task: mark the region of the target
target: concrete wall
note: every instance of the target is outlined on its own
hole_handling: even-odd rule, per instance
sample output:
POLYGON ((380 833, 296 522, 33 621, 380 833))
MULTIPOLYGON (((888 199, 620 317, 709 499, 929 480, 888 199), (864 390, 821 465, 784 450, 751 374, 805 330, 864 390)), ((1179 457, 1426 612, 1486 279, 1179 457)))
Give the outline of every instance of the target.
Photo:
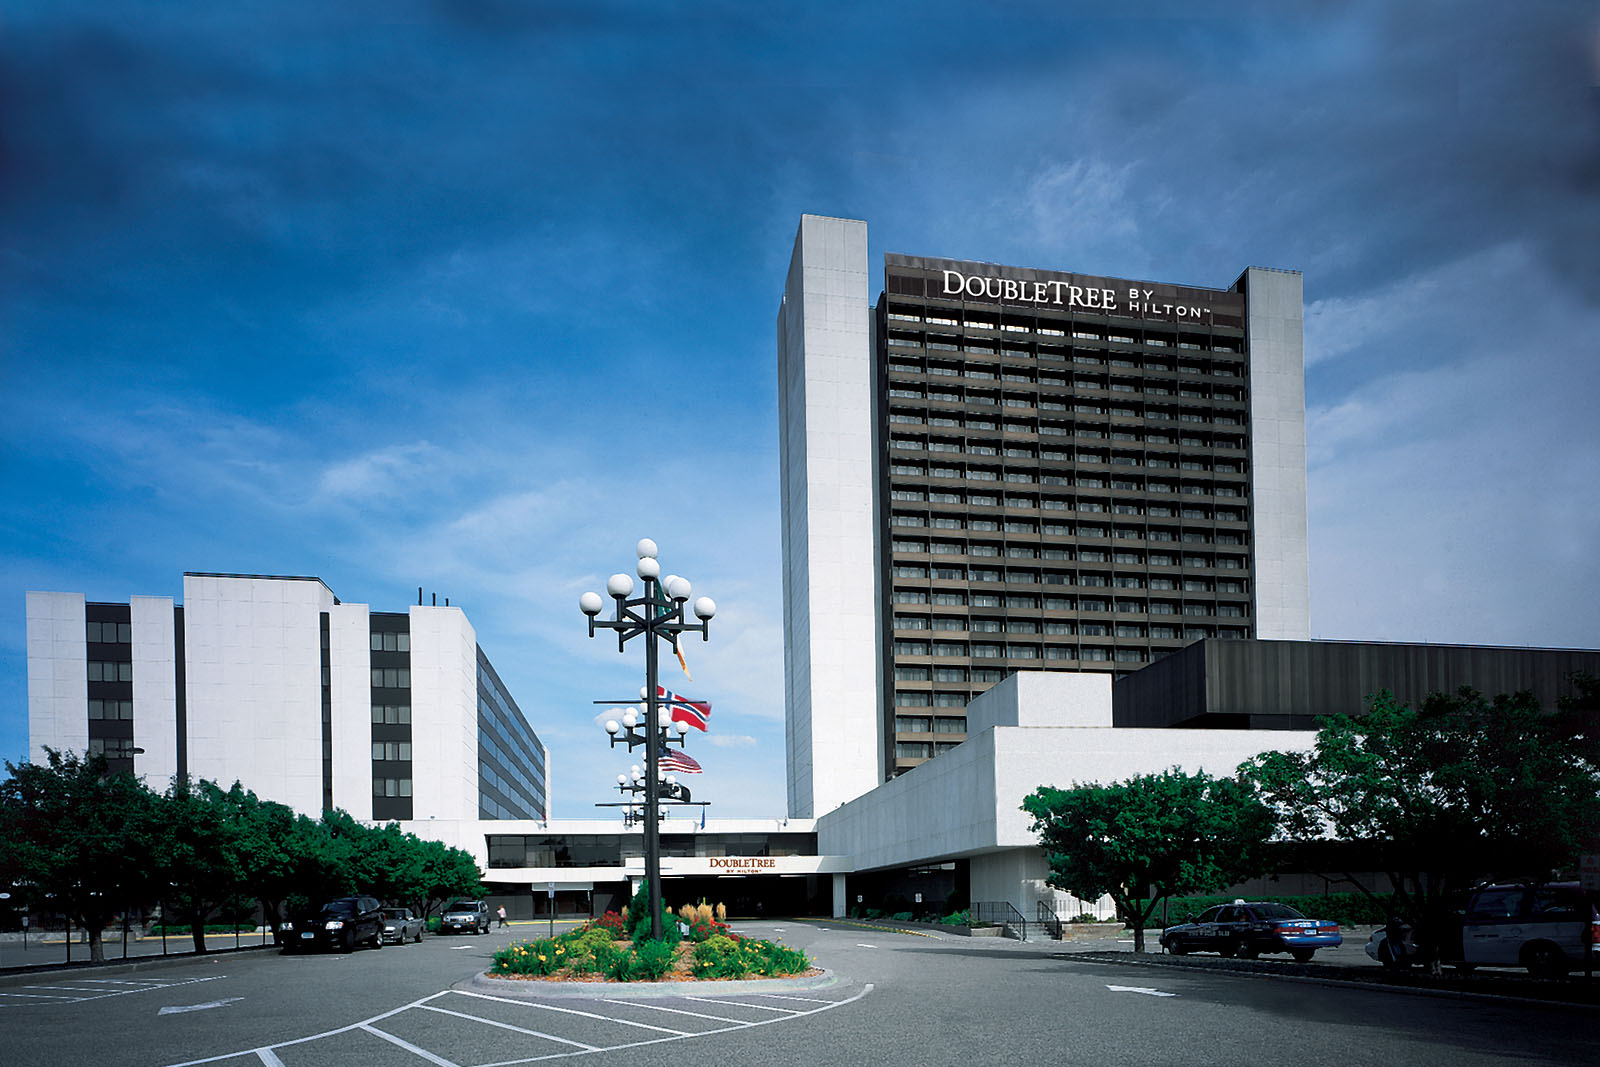
POLYGON ((414 810, 444 819, 475 819, 479 813, 477 651, 476 632, 458 607, 420 606, 410 607, 414 810))
POLYGON ((329 634, 333 805, 360 819, 372 819, 371 702, 370 606, 363 604, 339 604, 330 609, 329 634))
POLYGON ((1112 727, 1113 677, 1110 673, 1021 671, 1009 676, 975 698, 966 708, 968 734, 974 735, 995 726, 1055 726, 1112 727))
POLYGON ((88 747, 87 696, 86 601, 82 593, 27 592, 25 598, 29 741, 28 760, 44 763, 46 746, 85 755, 88 747))
POLYGON ((320 613, 333 607, 332 593, 318 580, 184 575, 186 673, 188 696, 188 762, 191 776, 215 780, 225 788, 237 780, 263 797, 276 800, 314 818, 322 813, 320 613))
POLYGON ((777 324, 784 601, 788 805, 791 816, 809 817, 868 791, 881 779, 882 737, 878 721, 876 600, 874 593, 871 395, 872 381, 865 223, 807 215, 801 219, 777 324))
POLYGON ((176 666, 176 638, 174 602, 170 597, 132 596, 130 600, 133 674, 134 743, 145 751, 135 756, 135 770, 149 787, 159 792, 165 790, 178 770, 178 750, 176 666))
POLYGON ((1246 294, 1250 384, 1252 529, 1255 596, 1255 636, 1271 639, 1305 639, 1309 637, 1309 585, 1303 331, 1303 276, 1298 272, 1251 267, 1240 280, 1246 294))

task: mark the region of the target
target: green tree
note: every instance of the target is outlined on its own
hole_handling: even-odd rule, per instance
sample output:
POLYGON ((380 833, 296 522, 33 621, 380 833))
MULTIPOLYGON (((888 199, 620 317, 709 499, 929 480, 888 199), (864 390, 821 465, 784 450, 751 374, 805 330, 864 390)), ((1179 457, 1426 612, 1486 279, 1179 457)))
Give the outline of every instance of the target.
POLYGON ((1087 900, 1110 894, 1120 919, 1134 930, 1136 952, 1144 952, 1144 926, 1164 897, 1209 892, 1262 873, 1264 848, 1273 826, 1272 814, 1244 782, 1201 774, 1189 775, 1175 768, 1159 774, 1143 775, 1112 785, 1075 785, 1067 790, 1041 785, 1021 806, 1031 817, 1050 865, 1049 884, 1087 900))
POLYGON ((91 960, 104 961, 102 930, 116 915, 140 901, 153 875, 149 856, 158 831, 154 794, 130 774, 109 774, 107 760, 98 754, 84 758, 46 748, 47 763, 5 764, 8 776, 0 786, 0 834, 8 877, 26 887, 32 902, 55 906, 88 932, 91 960))
POLYGON ((415 903, 422 916, 427 917, 448 901, 460 897, 479 897, 485 893, 477 863, 469 852, 431 840, 420 840, 417 845, 422 858, 421 892, 415 903))
POLYGON ((1575 866, 1582 843, 1600 829, 1600 761, 1591 700, 1585 705, 1581 694, 1555 714, 1546 714, 1530 692, 1487 698, 1469 688, 1452 695, 1433 694, 1417 709, 1399 703, 1386 691, 1375 695, 1365 716, 1333 716, 1320 722, 1314 751, 1265 753, 1245 768, 1271 807, 1283 834, 1303 841, 1330 838, 1360 842, 1393 883, 1392 910, 1410 923, 1423 958, 1435 961, 1452 928, 1450 911, 1457 893, 1485 877, 1543 880, 1575 866))
POLYGON ((176 778, 156 804, 164 828, 155 843, 163 911, 190 925, 196 954, 206 952, 204 926, 219 908, 234 913, 243 910, 256 874, 250 863, 261 843, 251 824, 251 812, 260 803, 237 783, 226 792, 213 781, 176 778))

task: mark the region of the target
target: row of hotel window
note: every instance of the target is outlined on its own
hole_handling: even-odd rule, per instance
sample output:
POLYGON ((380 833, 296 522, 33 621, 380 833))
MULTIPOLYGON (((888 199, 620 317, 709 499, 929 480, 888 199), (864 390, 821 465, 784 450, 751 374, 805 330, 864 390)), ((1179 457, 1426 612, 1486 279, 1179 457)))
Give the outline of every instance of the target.
MULTIPOLYGON (((1086 524, 1044 523, 1043 537, 1132 540, 1190 545, 1220 544, 1241 545, 1245 543, 1243 531, 1225 529, 1214 531, 1204 527, 1175 528, 1162 526, 1105 526, 1086 524)), ((1070 551, 1069 547, 1046 542, 1040 545, 1007 540, 1001 553, 999 544, 991 541, 895 537, 890 541, 895 554, 967 555, 984 557, 1037 558, 1056 559, 1071 559, 1070 555, 1051 555, 1056 550, 1070 551)), ((1007 519, 1003 525, 1003 532, 1014 537, 1035 537, 1041 534, 1040 525, 1025 519, 1007 519)), ((983 527, 969 526, 974 531, 1002 532, 992 520, 976 520, 987 523, 983 527)), ((1209 518, 1209 514, 1200 514, 1190 518, 1209 518)))
POLYGON ((410 761, 412 757, 412 743, 403 741, 375 741, 371 743, 372 753, 372 759, 376 761, 410 761))
MULTIPOLYGON (((1103 500, 1081 497, 1075 499, 1008 495, 1004 499, 1004 506, 1014 509, 1075 511, 1081 513, 1192 519, 1210 521, 1245 522, 1245 512, 1236 508, 1208 508, 1193 502, 1185 502, 1181 507, 1141 502, 1121 502, 1109 504, 1103 500)), ((1020 533, 1041 533, 1047 536, 1073 536, 1073 527, 1065 523, 1046 521, 1040 526, 1027 519, 1007 519, 1003 528, 998 519, 976 517, 936 516, 936 520, 949 519, 954 525, 939 524, 937 528, 982 531, 1005 531, 1020 533)), ((1002 498, 989 494, 967 493, 967 506, 1000 507, 1002 498)), ((928 524, 908 521, 896 525, 914 526, 928 524)))
MULTIPOLYGON (((1076 607, 1063 609, 1086 613, 1126 613, 1199 617, 1212 616, 1242 618, 1248 613, 1243 603, 1188 602, 1183 604, 1181 610, 1176 602, 1155 600, 1148 602, 1148 612, 1145 600, 1125 599, 1112 600, 1092 597, 1082 597, 1076 599, 1076 607)), ((999 605, 977 603, 985 594, 966 594, 962 592, 938 592, 917 600, 917 594, 900 595, 902 591, 896 590, 895 604, 922 604, 931 601, 934 606, 948 606, 955 607, 971 605, 989 607, 999 605)), ((1007 601, 1014 606, 1015 597, 1007 597, 1007 601)), ((1210 592, 1197 588, 1194 592, 1210 592)), ((897 625, 901 616, 895 615, 897 625)), ((1067 633, 1072 631, 1045 631, 1067 633)))
MULTIPOLYGON (((893 616, 893 629, 908 631, 937 631, 943 633, 996 633, 1106 636, 1110 633, 1105 622, 1078 620, 1043 620, 1013 617, 1003 620, 991 617, 950 615, 925 616, 897 614, 893 616)), ((1181 613, 1175 604, 1162 601, 1151 602, 1147 608, 1144 600, 1119 599, 1114 601, 1088 597, 1075 601, 1071 598, 1045 598, 1063 604, 1080 606, 1059 609, 1097 613, 1142 614, 1193 617, 1217 616, 1239 618, 1248 617, 1248 609, 1243 604, 1185 604, 1181 613)), ((1167 637, 1176 635, 1164 633, 1156 636, 1167 637)))
POLYGON ((135 741, 130 738, 89 738, 88 743, 88 755, 101 755, 109 759, 133 759, 135 755, 135 741))
POLYGON ((961 742, 916 742, 896 741, 896 757, 904 759, 931 758, 937 754, 942 754, 955 748, 961 742))
POLYGON ((998 317, 990 313, 942 308, 923 309, 914 305, 892 304, 885 311, 890 322, 905 322, 989 330, 1012 334, 1037 333, 1041 335, 1122 344, 1142 344, 1153 347, 1171 347, 1179 350, 1235 353, 1239 351, 1239 339, 1213 336, 1202 333, 1180 333, 1119 327, 1107 328, 1094 324, 1008 313, 998 317))
MULTIPOLYGON (((1180 483, 1152 479, 1146 482, 1135 478, 1112 479, 1109 484, 1099 474, 1074 476, 1066 472, 1040 471, 1036 468, 999 468, 969 464, 963 466, 931 466, 926 474, 935 477, 961 478, 971 481, 1003 482, 1009 485, 1041 485, 1098 489, 1104 488, 1153 494, 1177 494, 1200 497, 1243 498, 1247 491, 1243 484, 1212 483, 1208 481, 1187 481, 1180 483)), ((899 487, 891 491, 893 499, 913 501, 929 500, 948 503, 965 503, 975 506, 999 506, 994 494, 967 494, 965 502, 958 491, 939 487, 929 490, 913 487, 899 487)), ((1046 498, 1045 508, 1071 509, 1071 502, 1060 498, 1046 498)), ((1170 468, 1170 462, 1160 461, 1170 468)), ((1020 506, 1036 506, 1029 503, 1020 506)))
POLYGON ((92 682, 131 682, 133 678, 133 664, 129 662, 95 661, 87 661, 87 681, 92 682))
POLYGON ((86 638, 89 643, 131 644, 131 622, 106 622, 88 621, 86 625, 86 638))
MULTIPOLYGON (((1062 331, 1040 329, 1040 339, 1009 336, 998 338, 911 329, 905 326, 891 325, 885 332, 891 356, 907 357, 907 350, 925 350, 931 353, 964 353, 968 356, 989 357, 1012 357, 1031 360, 1070 362, 1076 365, 1142 367, 1151 370, 1195 374, 1236 372, 1240 362, 1236 348, 1212 349, 1223 358, 1209 358, 1205 356, 1178 356, 1173 353, 1145 353, 1102 347, 1108 339, 1085 331, 1072 333, 1070 345, 1062 331)), ((1109 340, 1117 345, 1139 344, 1119 337, 1109 340)), ((954 356, 939 356, 943 360, 953 360, 954 356)), ((1018 335, 1026 331, 1006 331, 1018 335)), ((1152 345, 1159 348, 1172 346, 1152 345)))
POLYGON ((88 704, 88 720, 121 720, 130 721, 134 718, 132 701, 89 699, 88 704))
MULTIPOLYGON (((1058 376, 1006 373, 1000 375, 1002 406, 1019 407, 1038 407, 1045 410, 1075 410, 1061 404, 1061 397, 1047 392, 1042 394, 1018 389, 1018 385, 1039 385, 1072 390, 1078 394, 1086 391, 1238 403, 1247 399, 1244 390, 1235 384, 1181 383, 1175 389, 1172 382, 1160 379, 1119 378, 1085 374, 1058 376)), ((995 405, 995 386, 960 387, 942 382, 925 388, 918 382, 908 382, 896 379, 891 381, 888 391, 890 398, 912 400, 925 399, 937 402, 995 405)), ((968 373, 962 376, 963 381, 996 379, 994 373, 968 373)), ((890 371, 903 372, 905 368, 893 365, 890 371)))
POLYGON ((1214 434, 1186 427, 1176 438, 1165 430, 1121 424, 1110 426, 1102 419, 1091 420, 1074 420, 1069 423, 1016 418, 1008 413, 1006 421, 998 422, 993 418, 968 412, 934 412, 926 420, 928 425, 946 428, 958 428, 977 433, 1037 434, 1043 436, 1073 437, 1084 439, 1141 442, 1147 445, 1240 450, 1244 448, 1243 438, 1234 433, 1214 434))
MULTIPOLYGON (((1037 660, 1095 662, 1146 663, 1151 657, 1145 648, 1062 645, 1031 645, 1009 644, 1005 646, 973 646, 973 657, 1031 661, 1037 660)), ((993 683, 1002 680, 1007 671, 989 671, 956 667, 899 666, 895 668, 895 682, 993 683)), ((1242 639, 1247 636, 1245 629, 1234 627, 1187 626, 1183 627, 1152 627, 1148 640, 1178 640, 1193 641, 1211 638, 1242 639)))
MULTIPOLYGON (((998 533, 991 520, 953 515, 928 515, 917 512, 894 512, 890 516, 890 525, 895 527, 896 541, 911 541, 900 534, 905 530, 967 530, 981 533, 998 533)), ((1118 541, 1174 541, 1164 526, 1155 526, 1141 534, 1115 533, 1111 536, 1118 541)), ((973 552, 971 543, 964 552, 959 546, 961 541, 932 541, 932 545, 947 545, 933 550, 934 555, 989 555, 996 558, 1001 553, 984 550, 973 552)), ((1105 534, 1087 533, 1073 533, 1065 526, 1056 526, 1056 530, 1051 530, 1050 523, 1045 523, 1045 537, 1081 537, 1085 539, 1097 539, 1105 534)), ((1214 544, 1245 544, 1242 534, 1224 530, 1214 534, 1214 544), (1238 537, 1238 541, 1226 541, 1226 537, 1238 537)), ((1207 509, 1185 509, 1182 517, 1197 520, 1210 520, 1211 511, 1207 509)), ((1218 508, 1214 513, 1219 522, 1243 522, 1243 518, 1234 518, 1239 513, 1218 508)), ((1122 526, 1119 530, 1137 530, 1132 526, 1122 526)), ((1090 526, 1089 530, 1102 530, 1101 526, 1090 526)), ((1090 514, 1096 514, 1096 509, 1083 509, 1090 514)), ((1077 557, 1087 561, 1091 558, 1081 554, 1077 557)), ((1213 544, 1213 542, 1192 542, 1192 544, 1213 544)), ((1162 517, 1171 518, 1170 512, 1162 517)), ((1171 566, 1170 562, 1159 566, 1171 566)), ((1086 530, 1081 525, 1077 530, 1086 530)), ((1047 508, 1052 501, 1046 501, 1047 508)))
MULTIPOLYGON (((1042 549, 1027 545, 1007 545, 1004 554, 1007 559, 1039 559, 1055 560, 1145 566, 1170 567, 1244 569, 1243 557, 1186 554, 1177 556, 1163 552, 1115 551, 1057 546, 1047 546, 1042 549)), ((1039 572, 1029 570, 1005 570, 1003 580, 999 568, 940 564, 933 568, 932 578, 991 582, 1005 580, 1040 582, 1039 572)), ((998 557, 993 544, 975 543, 968 544, 964 554, 958 543, 952 549, 942 542, 936 542, 943 554, 964 555, 971 557, 998 557)), ((892 577, 923 579, 930 578, 930 568, 920 564, 896 564, 892 577)), ((1046 571, 1045 584, 1075 584, 1071 573, 1046 571)), ((1217 540, 1236 535, 1224 533, 1217 540)))
MULTIPOLYGON (((901 733, 966 733, 966 719, 961 717, 903 716, 897 715, 895 719, 895 731, 901 733)), ((969 694, 957 694, 964 700, 970 699, 969 694)))
POLYGON ((1137 353, 1111 352, 1083 347, 1069 348, 1047 342, 1033 343, 1009 341, 996 346, 985 339, 961 339, 932 334, 924 341, 919 334, 900 330, 886 338, 889 371, 901 379, 910 375, 995 381, 1034 381, 1019 361, 1041 366, 1037 382, 1048 385, 1064 385, 1070 380, 1059 363, 1094 369, 1099 378, 1109 374, 1126 376, 1139 372, 1236 379, 1244 376, 1244 360, 1226 357, 1209 360, 1192 358, 1176 364, 1170 355, 1150 354, 1141 359, 1137 353))
MULTIPOLYGON (((1127 402, 1109 404, 1082 400, 1071 403, 1022 397, 1006 396, 1002 405, 999 399, 969 393, 964 399, 956 395, 931 397, 945 402, 1046 411, 1071 412, 1078 415, 1110 416, 1121 418, 1141 418, 1152 421, 1241 426, 1245 425, 1243 414, 1237 412, 1149 405, 1144 407, 1129 406, 1127 402)), ((1041 423, 1037 430, 1030 428, 1008 429, 1008 432, 1069 436, 1073 431, 1059 423, 1041 423)), ((918 418, 898 420, 891 421, 924 422, 918 418)))
POLYGON ((408 632, 385 631, 379 632, 375 631, 370 634, 370 650, 375 651, 389 651, 410 652, 410 636, 408 632))
POLYGON ((412 796, 413 779, 407 778, 374 777, 372 796, 377 797, 386 797, 390 798, 399 797, 408 798, 412 796))
MULTIPOLYGON (((1202 458, 1188 458, 1176 460, 1157 454, 1118 452, 1107 453, 1103 448, 1079 449, 1075 452, 1069 449, 1036 448, 1026 445, 1007 445, 1003 448, 977 440, 968 440, 958 449, 942 447, 933 451, 959 451, 967 455, 997 456, 1028 461, 1030 467, 1034 461, 1071 462, 1117 466, 1144 466, 1153 468, 1233 474, 1244 473, 1242 459, 1211 460, 1202 458)), ((941 477, 962 477, 962 467, 939 468, 936 464, 931 470, 926 463, 900 461, 892 466, 891 473, 941 477)), ((1137 435, 1116 433, 1115 437, 1136 441, 1137 435)), ((891 422, 901 417, 891 415, 891 422)))
MULTIPOLYGON (((1004 632, 1011 634, 1038 634, 1068 636, 1118 637, 1172 639, 1179 637, 1178 626, 1157 624, 1149 627, 1136 623, 1109 623, 1074 620, 1052 620, 1041 623, 1031 620, 1011 620, 1004 632)), ((956 641, 929 641, 910 639, 899 639, 892 642, 895 656, 922 656, 967 658, 969 646, 972 658, 1002 658, 1005 646, 1000 644, 956 641)), ((1206 616, 1212 614, 1240 619, 1246 614, 1241 611, 1185 611, 1185 616, 1206 616)), ((1224 608, 1236 607, 1232 605, 1220 605, 1224 608)), ((975 630, 955 632, 984 632, 975 630)), ((973 620, 992 622, 999 620, 973 620)))
POLYGON ((492 787, 505 797, 520 800, 536 809, 542 807, 543 790, 530 790, 516 787, 513 783, 500 775, 488 763, 480 762, 479 769, 480 783, 492 787))

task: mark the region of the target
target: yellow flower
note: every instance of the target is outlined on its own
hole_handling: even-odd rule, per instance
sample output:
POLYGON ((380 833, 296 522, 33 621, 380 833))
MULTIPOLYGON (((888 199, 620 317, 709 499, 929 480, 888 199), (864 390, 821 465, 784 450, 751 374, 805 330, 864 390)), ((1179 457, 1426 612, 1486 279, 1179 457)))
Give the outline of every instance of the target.
POLYGON ((539 954, 538 958, 540 962, 545 962, 547 957, 543 954, 539 954))

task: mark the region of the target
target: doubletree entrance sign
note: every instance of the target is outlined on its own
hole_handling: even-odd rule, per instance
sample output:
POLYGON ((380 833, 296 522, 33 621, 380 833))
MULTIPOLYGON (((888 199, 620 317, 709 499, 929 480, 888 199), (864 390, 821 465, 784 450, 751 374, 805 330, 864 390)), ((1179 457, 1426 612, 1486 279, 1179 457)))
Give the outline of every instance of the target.
POLYGON ((744 872, 752 872, 776 868, 776 859, 771 857, 709 857, 708 862, 712 870, 724 870, 744 872))

